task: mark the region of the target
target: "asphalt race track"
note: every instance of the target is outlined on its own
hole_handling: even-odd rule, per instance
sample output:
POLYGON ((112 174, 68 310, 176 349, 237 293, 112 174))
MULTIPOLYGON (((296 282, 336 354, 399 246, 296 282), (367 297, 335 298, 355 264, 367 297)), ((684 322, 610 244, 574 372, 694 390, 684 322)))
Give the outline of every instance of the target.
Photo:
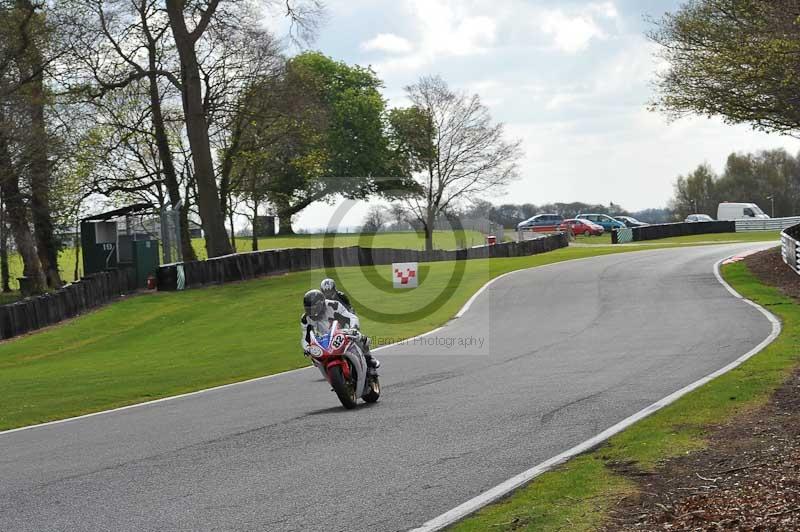
POLYGON ((0 435, 0 531, 65 531, 246 530, 271 531, 402 530, 417 526, 517 474, 585 440, 674 391, 718 369, 750 350, 770 334, 771 325, 758 310, 732 297, 716 279, 712 270, 716 260, 755 246, 750 244, 643 251, 570 262, 515 273, 492 284, 462 317, 421 341, 381 350, 383 397, 376 405, 345 412, 315 370, 303 370, 188 397, 97 416, 0 435))

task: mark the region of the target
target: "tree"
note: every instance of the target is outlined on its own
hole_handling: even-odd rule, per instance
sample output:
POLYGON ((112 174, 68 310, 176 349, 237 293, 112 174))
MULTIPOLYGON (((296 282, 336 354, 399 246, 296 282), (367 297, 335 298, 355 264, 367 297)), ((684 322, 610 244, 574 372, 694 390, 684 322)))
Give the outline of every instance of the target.
POLYGON ((361 231, 367 233, 376 233, 388 222, 386 208, 379 205, 372 205, 368 211, 363 221, 361 231))
POLYGON ((34 236, 30 229, 28 210, 23 194, 20 188, 20 173, 11 156, 10 147, 11 143, 8 133, 12 130, 4 112, 3 106, 0 106, 0 186, 2 190, 6 208, 5 213, 19 253, 23 261, 23 275, 29 280, 31 293, 40 293, 44 291, 47 285, 45 276, 36 249, 34 236))
POLYGON ((21 159, 16 169, 27 174, 30 191, 30 206, 39 260, 49 287, 59 288, 62 284, 58 268, 59 243, 55 236, 55 231, 50 209, 51 165, 49 158, 49 137, 45 115, 48 102, 48 96, 45 84, 45 70, 53 53, 46 51, 51 30, 45 22, 43 11, 45 5, 27 0, 15 0, 14 7, 21 19, 29 21, 18 38, 25 44, 15 58, 18 77, 16 100, 19 111, 27 127, 19 129, 16 141, 21 148, 21 159))
MULTIPOLYGON (((181 91, 187 135, 192 154, 194 179, 197 191, 197 201, 206 236, 206 247, 210 257, 230 253, 231 245, 225 232, 225 209, 223 205, 231 204, 231 198, 221 197, 217 184, 209 130, 211 123, 212 101, 210 97, 218 89, 207 81, 216 77, 212 71, 203 67, 198 51, 209 52, 213 47, 208 36, 217 28, 216 35, 224 40, 226 34, 236 30, 237 22, 247 20, 257 4, 243 0, 165 0, 167 12, 175 46, 180 57, 181 91)), ((321 9, 319 3, 313 0, 307 2, 286 0, 283 4, 294 28, 299 28, 301 33, 306 35, 313 30, 321 9)), ((250 23, 247 27, 256 28, 258 23, 250 23)), ((222 93, 230 97, 229 90, 225 89, 222 93)), ((227 61, 235 57, 224 54, 227 61)))
POLYGON ((410 108, 392 110, 389 119, 397 152, 403 156, 404 166, 412 175, 415 185, 413 192, 406 195, 404 201, 425 232, 426 250, 432 250, 434 223, 437 217, 456 207, 459 202, 474 199, 480 194, 489 191, 496 193, 517 176, 517 163, 522 154, 520 141, 505 141, 503 124, 492 122, 489 111, 475 94, 471 96, 451 90, 441 77, 422 77, 419 82, 406 88, 406 94, 413 104, 410 108))
POLYGON ((6 211, 5 202, 2 196, 2 188, 0 185, 0 289, 4 293, 8 293, 12 291, 10 285, 10 272, 8 258, 8 231, 6 221, 6 211))
POLYGON ((410 225, 409 218, 410 218, 409 214, 404 205, 400 202, 394 202, 389 206, 387 215, 392 224, 393 229, 398 230, 406 230, 410 225))
POLYGON ((717 177, 713 171, 707 164, 703 164, 690 174, 678 177, 675 186, 675 195, 672 206, 682 220, 690 214, 698 213, 714 215, 717 204, 716 182, 717 177))
POLYGON ((287 61, 284 68, 274 76, 259 79, 248 91, 239 121, 242 125, 240 145, 234 168, 246 171, 261 180, 268 200, 275 208, 279 219, 279 233, 292 234, 291 220, 294 215, 316 201, 331 201, 339 195, 349 198, 362 198, 390 187, 387 181, 377 180, 373 176, 388 176, 393 159, 384 130, 385 103, 379 91, 382 83, 371 70, 335 61, 319 53, 311 52, 301 54, 287 61))
POLYGON ((229 254, 232 250, 226 233, 216 180, 209 136, 207 116, 203 98, 203 83, 197 51, 197 43, 207 29, 219 5, 220 0, 209 0, 204 7, 193 5, 188 7, 184 0, 166 0, 166 7, 175 44, 180 58, 181 90, 186 129, 191 149, 195 180, 198 194, 198 205, 206 240, 206 248, 209 258, 229 254), (192 28, 187 23, 187 19, 197 21, 192 28))
POLYGON ((723 172, 719 176, 707 165, 701 165, 693 173, 677 178, 672 206, 679 219, 684 219, 687 214, 698 212, 715 216, 719 202, 755 202, 769 212, 774 204, 774 214, 779 217, 796 215, 800 210, 800 157, 795 157, 781 149, 750 153, 733 153, 729 155, 723 172))
POLYGON ((661 47, 660 55, 670 66, 657 80, 658 96, 651 106, 675 118, 694 113, 709 116, 720 116, 729 124, 747 123, 759 130, 797 135, 800 124, 800 100, 796 97, 800 89, 800 26, 798 20, 800 0, 693 0, 682 5, 677 12, 664 15, 649 36, 661 47))

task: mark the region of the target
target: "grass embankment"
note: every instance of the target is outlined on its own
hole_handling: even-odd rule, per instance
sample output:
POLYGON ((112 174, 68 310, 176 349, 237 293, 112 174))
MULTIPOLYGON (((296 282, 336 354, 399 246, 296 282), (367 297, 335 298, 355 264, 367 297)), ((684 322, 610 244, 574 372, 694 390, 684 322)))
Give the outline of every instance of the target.
MULTIPOLYGON (((311 235, 280 236, 259 239, 259 249, 301 248, 342 247, 359 245, 363 247, 385 247, 403 249, 425 249, 424 236, 414 232, 398 232, 396 233, 362 234, 311 235)), ((485 236, 476 231, 435 231, 434 236, 434 247, 438 249, 453 249, 485 244, 485 236)), ((0 295, 0 305, 18 300, 22 296, 16 291, 19 287, 17 280, 22 274, 23 268, 21 257, 17 254, 10 254, 9 261, 10 285, 15 292, 0 295)), ((59 255, 59 268, 64 282, 72 282, 75 278, 75 248, 64 248, 59 255)), ((200 238, 191 241, 200 259, 207 258, 204 239, 200 238)), ((238 252, 250 251, 252 246, 251 238, 236 238, 238 252)), ((79 265, 79 275, 82 275, 82 261, 79 265)))
POLYGON ((729 420, 737 414, 763 405, 800 362, 800 306, 774 288, 761 284, 742 262, 723 268, 724 277, 742 295, 768 308, 783 321, 783 330, 779 338, 763 351, 736 369, 718 378, 610 439, 607 443, 594 451, 580 456, 541 476, 503 501, 488 507, 453 527, 454 531, 502 530, 593 530, 603 524, 606 514, 614 505, 637 489, 633 483, 614 469, 623 466, 629 470, 653 471, 658 462, 704 448, 704 434, 711 427, 729 420))
MULTIPOLYGON (((128 299, 48 330, 0 344, 0 430, 97 411, 298 368, 308 364, 299 351, 298 320, 302 311, 301 296, 309 288, 316 287, 326 272, 317 270, 177 293, 157 293, 128 299)), ((430 303, 441 293, 447 294, 442 305, 400 323, 388 323, 360 310, 364 331, 385 338, 403 338, 429 331, 450 319, 474 292, 490 279, 505 272, 572 259, 629 251, 625 248, 569 248, 530 257, 422 264, 420 287, 414 290, 393 291, 388 266, 366 271, 356 267, 338 269, 332 276, 356 301, 367 302, 373 310, 394 314, 415 311, 430 303), (451 279, 456 263, 464 267, 462 280, 451 279)))
MULTIPOLYGON (((415 232, 385 232, 383 233, 349 233, 325 235, 320 234, 281 236, 259 238, 258 243, 259 250, 290 248, 311 248, 356 246, 378 248, 417 249, 421 250, 425 248, 424 234, 415 232)), ((481 232, 469 230, 462 231, 434 231, 434 248, 449 250, 486 244, 485 237, 481 232)), ((236 247, 239 252, 252 251, 252 239, 248 237, 236 238, 236 247)), ((200 259, 207 258, 203 239, 192 239, 193 246, 200 259)))

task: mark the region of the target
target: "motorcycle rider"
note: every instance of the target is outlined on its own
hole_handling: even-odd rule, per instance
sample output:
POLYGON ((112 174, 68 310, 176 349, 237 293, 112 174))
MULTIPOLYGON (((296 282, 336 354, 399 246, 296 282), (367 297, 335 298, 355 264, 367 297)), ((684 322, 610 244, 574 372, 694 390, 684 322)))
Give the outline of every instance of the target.
POLYGON ((348 296, 344 293, 338 290, 334 280, 330 278, 326 278, 321 283, 320 288, 326 299, 340 302, 352 313, 354 313, 352 305, 348 296))
POLYGON ((371 355, 369 338, 358 331, 360 324, 357 316, 338 301, 326 299, 325 295, 319 290, 314 289, 307 291, 303 298, 304 312, 301 318, 301 344, 304 354, 308 355, 308 349, 311 339, 311 334, 317 333, 323 335, 329 331, 334 321, 338 322, 341 328, 354 329, 358 332, 358 341, 364 355, 370 374, 375 374, 380 365, 379 361, 371 355))

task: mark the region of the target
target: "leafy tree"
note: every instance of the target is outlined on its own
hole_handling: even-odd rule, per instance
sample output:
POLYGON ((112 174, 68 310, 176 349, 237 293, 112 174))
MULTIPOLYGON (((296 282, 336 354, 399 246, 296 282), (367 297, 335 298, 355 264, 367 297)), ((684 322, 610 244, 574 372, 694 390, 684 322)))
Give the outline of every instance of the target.
POLYGON ((280 75, 259 80, 248 91, 240 120, 244 123, 240 148, 235 167, 241 173, 248 172, 262 181, 267 198, 277 211, 281 234, 292 233, 291 217, 315 201, 332 201, 337 194, 349 198, 362 198, 391 188, 386 182, 376 177, 386 175, 394 161, 384 129, 385 103, 379 91, 381 83, 372 70, 335 61, 317 52, 308 52, 289 59, 280 75))
POLYGON ((730 124, 747 123, 760 130, 796 135, 800 124, 800 100, 796 97, 800 89, 800 26, 798 22, 800 2, 796 0, 694 0, 684 3, 675 13, 669 13, 659 20, 649 37, 661 46, 660 54, 670 67, 657 79, 658 95, 652 107, 674 117, 692 114, 721 117, 730 124))

